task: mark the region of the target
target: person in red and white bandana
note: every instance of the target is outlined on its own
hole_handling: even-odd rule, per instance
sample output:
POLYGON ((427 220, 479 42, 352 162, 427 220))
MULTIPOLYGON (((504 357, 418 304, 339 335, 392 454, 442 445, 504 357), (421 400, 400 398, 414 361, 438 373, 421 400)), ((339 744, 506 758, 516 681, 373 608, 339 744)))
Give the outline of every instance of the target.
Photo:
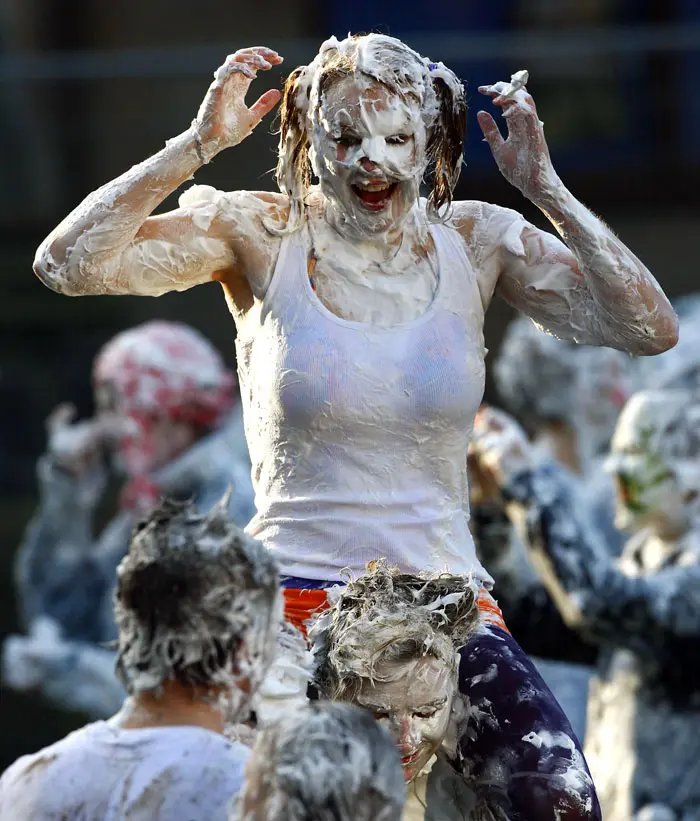
POLYGON ((17 689, 37 688, 54 701, 100 717, 111 714, 124 696, 113 675, 113 653, 96 646, 116 638, 111 602, 116 567, 125 554, 133 526, 163 494, 176 499, 192 499, 204 513, 232 486, 229 513, 237 525, 244 526, 254 513, 253 490, 235 374, 227 368, 220 354, 202 334, 185 324, 154 320, 117 334, 97 355, 93 371, 96 413, 92 419, 73 422, 74 408, 62 404, 48 417, 48 449, 38 462, 40 502, 17 555, 16 580, 22 625, 29 635, 9 637, 3 651, 3 680, 17 689), (125 479, 116 515, 95 539, 92 532, 94 514, 102 498, 111 472, 125 479))

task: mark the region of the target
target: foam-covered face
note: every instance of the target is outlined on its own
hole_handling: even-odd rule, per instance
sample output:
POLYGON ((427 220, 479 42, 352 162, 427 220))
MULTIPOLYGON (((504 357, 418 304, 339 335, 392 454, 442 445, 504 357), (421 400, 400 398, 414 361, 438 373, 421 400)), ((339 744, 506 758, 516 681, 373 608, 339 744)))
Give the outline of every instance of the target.
POLYGON ((419 775, 439 748, 447 734, 452 713, 453 701, 457 692, 457 681, 455 668, 434 657, 422 657, 417 659, 398 663, 382 663, 376 666, 376 680, 364 679, 356 700, 357 704, 369 710, 396 738, 402 760, 406 781, 410 781, 419 775))
POLYGON ((617 492, 615 525, 624 530, 634 530, 657 523, 682 525, 684 519, 683 494, 672 466, 663 459, 660 439, 664 427, 663 420, 659 416, 669 409, 653 408, 634 400, 621 415, 612 441, 611 452, 605 466, 615 480, 617 492))
POLYGON ((108 383, 98 383, 95 387, 95 405, 98 417, 103 425, 115 433, 104 437, 104 444, 109 447, 112 467, 120 474, 131 476, 152 472, 166 465, 191 446, 196 437, 195 428, 182 422, 174 421, 164 416, 156 416, 144 413, 129 413, 114 388, 108 383))
POLYGON ((426 132, 419 105, 409 98, 403 99, 378 82, 360 76, 343 78, 333 84, 324 92, 311 137, 311 159, 323 193, 332 206, 341 229, 361 238, 370 238, 400 225, 417 200, 420 182, 426 167, 426 132))

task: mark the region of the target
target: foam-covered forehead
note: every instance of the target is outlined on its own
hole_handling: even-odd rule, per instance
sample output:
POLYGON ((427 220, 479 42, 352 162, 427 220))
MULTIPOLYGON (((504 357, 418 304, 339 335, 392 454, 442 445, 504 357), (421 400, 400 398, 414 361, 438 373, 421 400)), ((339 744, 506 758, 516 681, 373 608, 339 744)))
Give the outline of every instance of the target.
POLYGON ((434 124, 439 112, 439 106, 432 79, 440 78, 454 89, 454 99, 464 96, 464 91, 456 76, 441 63, 432 63, 398 39, 378 34, 371 34, 361 37, 349 37, 341 41, 333 37, 323 43, 315 59, 303 69, 298 82, 297 106, 307 113, 308 120, 313 121, 323 103, 323 93, 336 77, 353 76, 359 81, 378 82, 400 97, 414 99, 419 107, 426 129, 434 124))

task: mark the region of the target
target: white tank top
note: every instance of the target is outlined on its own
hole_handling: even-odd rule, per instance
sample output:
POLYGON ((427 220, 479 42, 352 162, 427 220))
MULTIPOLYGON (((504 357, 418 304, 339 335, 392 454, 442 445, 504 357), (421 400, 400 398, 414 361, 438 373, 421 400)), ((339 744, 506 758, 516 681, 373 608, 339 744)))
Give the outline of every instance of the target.
POLYGON ((263 542, 274 555, 284 575, 337 582, 345 568, 360 576, 368 561, 383 557, 406 573, 427 570, 472 574, 489 587, 493 582, 478 561, 470 531, 466 456, 474 418, 484 391, 483 309, 475 277, 461 239, 453 228, 435 225, 430 228, 438 259, 438 285, 432 304, 420 318, 389 328, 339 318, 325 307, 310 286, 307 264, 311 244, 307 227, 283 239, 273 277, 264 299, 255 304, 240 324, 236 344, 246 432, 252 462, 257 512, 246 531, 263 542))

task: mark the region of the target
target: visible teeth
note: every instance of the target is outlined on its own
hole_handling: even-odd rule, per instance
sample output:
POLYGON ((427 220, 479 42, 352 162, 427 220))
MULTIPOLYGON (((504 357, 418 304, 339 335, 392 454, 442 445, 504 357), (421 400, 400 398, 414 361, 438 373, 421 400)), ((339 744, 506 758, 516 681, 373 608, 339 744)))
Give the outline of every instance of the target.
POLYGON ((390 189, 391 185, 386 183, 379 183, 371 184, 361 183, 357 183, 357 187, 361 190, 369 192, 386 191, 390 189))

